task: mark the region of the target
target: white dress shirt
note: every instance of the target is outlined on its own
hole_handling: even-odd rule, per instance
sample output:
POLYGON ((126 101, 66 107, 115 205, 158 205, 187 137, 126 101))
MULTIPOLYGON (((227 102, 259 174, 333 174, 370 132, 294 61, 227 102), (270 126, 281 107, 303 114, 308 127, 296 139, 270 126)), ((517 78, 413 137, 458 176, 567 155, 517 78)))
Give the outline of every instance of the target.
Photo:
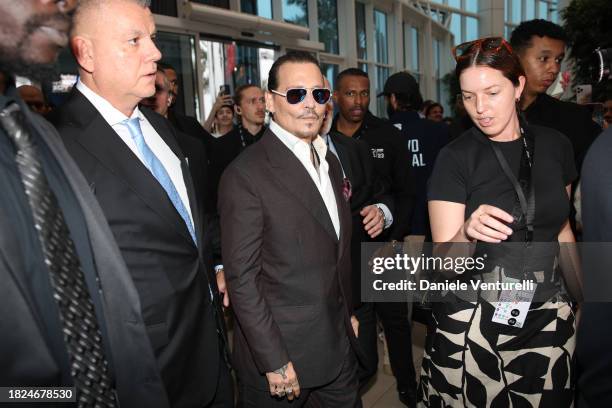
POLYGON ((269 128, 280 140, 298 159, 302 164, 310 176, 317 188, 324 202, 333 224, 337 236, 339 239, 340 229, 340 224, 337 205, 335 195, 329 174, 329 165, 326 160, 327 146, 321 137, 317 136, 312 142, 320 159, 319 174, 311 161, 311 152, 309 143, 302 139, 293 135, 279 125, 271 119, 269 128))
POLYGON ((97 94, 79 80, 76 85, 77 89, 91 102, 105 120, 142 163, 147 167, 133 139, 127 126, 124 121, 137 117, 140 121, 140 126, 146 143, 164 167, 176 189, 182 202, 186 209, 193 225, 193 218, 181 167, 181 161, 159 135, 143 114, 142 114, 137 106, 129 118, 114 107, 105 99, 97 94))

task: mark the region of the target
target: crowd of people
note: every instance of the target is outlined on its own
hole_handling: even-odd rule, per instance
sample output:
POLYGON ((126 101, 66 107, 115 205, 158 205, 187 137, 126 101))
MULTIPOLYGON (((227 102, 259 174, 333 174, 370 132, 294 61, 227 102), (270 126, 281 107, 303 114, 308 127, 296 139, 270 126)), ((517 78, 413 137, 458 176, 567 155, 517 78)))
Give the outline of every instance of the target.
MULTIPOLYGON (((453 50, 464 115, 449 121, 441 104, 423 100, 416 78, 404 71, 389 76, 380 95, 371 95, 369 74, 355 67, 338 73, 332 90, 313 55, 295 50, 279 57, 272 65, 265 90, 254 84, 242 85, 231 95, 223 88, 203 125, 177 108, 180 77, 156 47, 154 18, 145 0, 31 0, 1 3, 0 68, 0 332, 0 387, 74 387, 78 407, 362 407, 361 396, 378 371, 378 321, 383 330, 399 400, 406 406, 612 407, 610 307, 587 302, 591 288, 608 284, 606 259, 581 271, 574 246, 577 230, 587 241, 610 242, 609 176, 612 130, 602 131, 584 107, 550 97, 546 92, 559 73, 568 41, 562 28, 544 20, 525 21, 515 28, 509 42, 497 36, 461 44, 453 50), (451 292, 430 307, 425 353, 419 374, 414 370, 412 350, 412 305, 407 302, 372 302, 362 297, 362 242, 387 243, 395 253, 401 253, 404 241, 473 245, 470 254, 488 253, 487 267, 478 277, 489 281, 529 279, 537 283, 520 325, 495 319, 500 298, 481 295, 468 299, 451 292), (15 74, 40 82, 51 78, 58 52, 69 44, 78 65, 79 79, 63 104, 51 110, 42 91, 34 86, 15 87, 15 74), (573 203, 582 167, 582 229, 576 226, 573 203), (377 117, 369 109, 373 97, 385 99, 388 119, 377 117), (234 320, 228 337, 227 316, 234 320)), ((604 123, 612 122, 610 99, 604 103, 604 123)))

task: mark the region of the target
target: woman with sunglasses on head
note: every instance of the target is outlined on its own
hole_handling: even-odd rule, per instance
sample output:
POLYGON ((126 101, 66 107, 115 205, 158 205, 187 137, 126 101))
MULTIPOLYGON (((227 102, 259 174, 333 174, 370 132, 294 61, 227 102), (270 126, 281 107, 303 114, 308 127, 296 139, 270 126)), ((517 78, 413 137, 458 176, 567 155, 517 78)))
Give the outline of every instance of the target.
POLYGON ((454 52, 464 105, 475 126, 445 147, 439 154, 429 184, 428 201, 433 241, 437 243, 463 243, 465 249, 473 242, 471 257, 484 256, 484 269, 453 276, 458 281, 514 282, 526 279, 535 284, 523 294, 522 307, 512 306, 513 295, 509 290, 475 291, 469 296, 448 292, 433 307, 434 326, 429 330, 421 374, 420 395, 425 406, 570 407, 573 400, 572 377, 575 342, 575 317, 566 284, 576 299, 580 297, 580 285, 576 274, 568 272, 566 248, 560 251, 558 242, 575 242, 568 222, 570 185, 577 175, 570 142, 552 129, 529 125, 519 114, 516 105, 525 84, 525 77, 519 61, 506 41, 500 38, 486 38, 457 46, 454 52), (564 268, 562 277, 556 267, 560 258, 564 268), (510 311, 501 310, 510 304, 510 311))

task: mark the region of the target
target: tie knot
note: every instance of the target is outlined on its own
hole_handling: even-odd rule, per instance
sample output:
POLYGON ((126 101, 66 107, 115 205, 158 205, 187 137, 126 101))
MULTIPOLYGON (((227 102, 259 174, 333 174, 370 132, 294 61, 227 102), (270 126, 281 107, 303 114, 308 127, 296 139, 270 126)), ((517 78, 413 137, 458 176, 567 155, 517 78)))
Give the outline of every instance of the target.
POLYGON ((140 124, 140 120, 137 116, 133 118, 127 119, 123 121, 123 123, 128 129, 133 139, 136 140, 143 138, 142 130, 141 129, 140 124))

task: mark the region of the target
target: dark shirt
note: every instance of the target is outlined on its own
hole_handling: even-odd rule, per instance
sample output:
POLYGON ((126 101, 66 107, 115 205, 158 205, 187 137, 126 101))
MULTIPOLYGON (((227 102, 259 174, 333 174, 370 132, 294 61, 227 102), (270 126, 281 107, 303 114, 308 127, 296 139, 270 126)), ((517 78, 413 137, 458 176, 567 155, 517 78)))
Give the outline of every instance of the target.
POLYGON ((215 138, 210 144, 210 153, 209 157, 211 177, 212 193, 214 197, 214 202, 216 203, 217 192, 221 176, 227 167, 245 148, 259 140, 262 136, 267 127, 263 127, 256 135, 253 135, 246 129, 241 126, 237 126, 232 130, 219 138, 215 138))
POLYGON ((168 119, 173 125, 177 129, 183 133, 201 140, 204 144, 208 153, 210 144, 215 138, 207 131, 203 127, 195 117, 187 116, 177 112, 172 108, 168 110, 168 119))
POLYGON ((567 137, 571 141, 574 153, 576 169, 580 172, 583 160, 590 145, 601 132, 601 128, 592 120, 590 112, 586 108, 574 103, 561 101, 546 94, 540 94, 532 104, 528 106, 524 113, 529 123, 552 128, 558 131, 567 137))
MULTIPOLYGON (((465 204, 465 220, 482 204, 495 206, 511 214, 516 202, 516 193, 512 184, 500 166, 491 147, 489 139, 475 126, 443 148, 438 155, 428 186, 428 200, 438 200, 465 204)), ((556 240, 564 222, 568 219, 570 204, 565 187, 576 179, 577 173, 574 165, 571 144, 553 129, 530 125, 526 128, 534 137, 535 145, 532 175, 535 191, 534 242, 551 242, 556 240)), ((510 142, 494 142, 499 146, 515 176, 518 176, 522 151, 522 140, 518 139, 510 142)), ((508 241, 523 240, 524 235, 515 230, 508 241)))
MULTIPOLYGON (((59 309, 54 299, 49 277, 49 271, 45 264, 40 242, 34 226, 33 217, 15 160, 15 147, 1 125, 0 128, 0 201, 0 205, 6 213, 12 215, 6 221, 12 224, 12 229, 21 243, 22 253, 13 255, 22 257, 26 270, 17 272, 26 275, 30 292, 36 304, 37 312, 41 317, 45 332, 45 339, 60 369, 60 377, 57 384, 48 385, 69 385, 73 383, 59 315, 59 309)), ((60 167, 46 145, 33 126, 29 125, 28 129, 38 152, 50 189, 54 192, 67 224, 72 239, 74 243, 94 306, 103 337, 107 360, 111 364, 111 359, 97 280, 97 276, 86 223, 78 201, 60 167)), ((0 95, 0 111, 17 99, 15 89, 10 89, 6 95, 0 95)), ((28 109, 20 99, 18 102, 22 110, 28 109)))
MULTIPOLYGON (((398 129, 389 122, 374 116, 368 111, 365 116, 361 126, 352 137, 366 142, 370 148, 374 162, 374 167, 378 177, 386 185, 390 186, 389 192, 394 199, 396 211, 393 215, 394 221, 388 232, 381 234, 380 239, 402 240, 409 233, 414 203, 414 178, 412 174, 407 147, 398 129)), ((340 133, 337 128, 337 115, 332 125, 332 131, 340 133)))
POLYGON ((414 235, 423 235, 430 237, 428 212, 427 207, 427 182, 430 176, 437 156, 440 150, 449 140, 449 130, 447 125, 443 123, 437 123, 420 117, 416 111, 401 111, 393 114, 390 119, 394 126, 398 128, 405 140, 409 154, 407 158, 411 164, 415 187, 416 199, 411 224, 410 233, 414 235))

